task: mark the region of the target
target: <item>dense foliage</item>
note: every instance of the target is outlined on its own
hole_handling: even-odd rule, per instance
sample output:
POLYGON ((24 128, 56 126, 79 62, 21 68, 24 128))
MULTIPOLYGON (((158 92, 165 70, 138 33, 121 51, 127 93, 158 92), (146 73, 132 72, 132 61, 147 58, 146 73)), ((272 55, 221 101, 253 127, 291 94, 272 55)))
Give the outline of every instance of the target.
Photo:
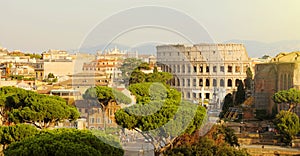
POLYGON ((98 86, 91 88, 87 89, 84 95, 82 96, 86 99, 97 99, 102 105, 107 106, 108 103, 112 101, 116 101, 119 104, 123 103, 125 104, 129 104, 131 103, 131 99, 121 92, 115 89, 109 87, 103 86, 98 86))
POLYGON ((4 152, 5 155, 10 156, 22 155, 23 156, 49 156, 58 155, 71 156, 76 155, 95 156, 93 155, 102 156, 100 155, 107 156, 122 156, 124 153, 123 149, 118 148, 108 145, 110 144, 105 143, 90 132, 88 131, 82 131, 74 129, 57 129, 49 131, 45 131, 32 137, 27 138, 22 140, 18 142, 12 143, 4 152))
POLYGON ((131 84, 149 82, 158 82, 165 83, 170 80, 172 79, 172 74, 165 72, 158 72, 157 68, 155 67, 153 71, 153 73, 149 73, 147 74, 141 71, 142 70, 149 70, 151 69, 148 63, 144 62, 141 61, 141 60, 133 58, 127 58, 129 59, 125 59, 120 69, 122 72, 122 77, 125 82, 125 84, 131 84))
POLYGON ((28 91, 23 89, 12 87, 2 87, 0 90, 0 103, 1 115, 3 123, 7 124, 16 123, 29 123, 34 125, 38 128, 47 128, 53 126, 55 123, 66 119, 71 120, 75 120, 79 117, 79 113, 75 107, 67 104, 65 100, 59 97, 55 96, 51 96, 39 94, 32 91, 28 91))
POLYGON ((28 137, 34 136, 35 135, 39 133, 39 132, 34 126, 26 124, 16 124, 18 125, 8 126, 1 126, 0 129, 0 144, 3 145, 3 149, 4 149, 10 144, 14 142, 20 141, 28 137))
POLYGON ((288 112, 289 110, 290 112, 294 110, 300 102, 300 90, 295 89, 293 88, 292 88, 288 90, 283 90, 276 92, 273 96, 273 101, 278 104, 288 104, 289 106, 288 112))
POLYGON ((234 106, 233 101, 233 97, 231 93, 228 93, 225 97, 222 107, 222 112, 220 113, 220 117, 223 118, 225 114, 229 109, 229 108, 234 106))
POLYGON ((160 83, 154 83, 148 82, 146 83, 142 83, 132 84, 129 88, 132 94, 136 96, 137 104, 120 110, 115 113, 116 121, 119 125, 123 127, 131 130, 135 130, 143 135, 146 139, 150 140, 155 149, 155 154, 157 155, 170 146, 175 138, 181 134, 186 133, 191 133, 197 129, 200 128, 206 116, 206 110, 204 107, 196 105, 186 101, 181 102, 181 95, 178 91, 160 83))
POLYGON ((237 86, 238 84, 237 88, 237 92, 235 94, 234 103, 235 105, 239 105, 243 103, 245 100, 245 91, 243 82, 241 80, 237 80, 237 86))
POLYGON ((171 156, 193 156, 197 155, 214 156, 249 156, 249 155, 246 150, 242 149, 236 149, 233 147, 226 144, 219 145, 213 144, 215 143, 211 140, 205 137, 201 137, 196 144, 190 145, 183 145, 179 147, 176 147, 171 150, 168 151, 164 154, 171 156))
POLYGON ((274 122, 277 130, 278 128, 280 135, 282 143, 283 142, 289 145, 296 134, 300 132, 300 128, 299 117, 294 113, 286 111, 282 111, 277 114, 275 119, 274 122))
POLYGON ((38 59, 42 59, 42 56, 40 54, 30 53, 26 53, 25 56, 30 56, 31 60, 33 58, 38 59))
POLYGON ((198 131, 194 132, 191 136, 186 134, 179 137, 175 140, 174 144, 174 148, 164 152, 166 156, 167 155, 180 155, 184 156, 205 155, 226 155, 233 156, 237 155, 241 156, 245 156, 250 155, 243 149, 236 149, 239 145, 237 137, 232 129, 223 125, 214 125, 210 130, 205 136, 200 136, 198 131))
POLYGON ((251 84, 253 80, 253 74, 250 67, 248 67, 246 71, 246 74, 247 76, 245 80, 245 89, 251 90, 252 89, 251 84))

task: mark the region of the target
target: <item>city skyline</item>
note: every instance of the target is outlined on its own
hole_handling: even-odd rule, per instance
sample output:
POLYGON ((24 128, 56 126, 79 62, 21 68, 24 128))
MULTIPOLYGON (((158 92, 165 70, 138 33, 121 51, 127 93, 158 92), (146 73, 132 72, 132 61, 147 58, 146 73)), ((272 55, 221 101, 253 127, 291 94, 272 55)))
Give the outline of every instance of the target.
MULTIPOLYGON (((300 2, 295 0, 283 1, 279 0, 275 1, 268 0, 262 1, 241 2, 236 0, 220 1, 194 1, 189 3, 175 0, 169 1, 133 1, 125 2, 117 0, 111 1, 91 1, 87 2, 75 1, 60 1, 42 2, 31 0, 26 2, 14 1, 0 1, 2 7, 0 16, 3 22, 0 31, 0 46, 13 50, 19 50, 39 53, 48 49, 63 49, 65 50, 78 49, 85 38, 98 24, 115 14, 131 8, 147 6, 154 6, 165 7, 179 11, 189 16, 205 28, 215 42, 224 42, 232 40, 251 40, 269 43, 285 40, 300 40, 297 34, 300 34, 300 20, 296 20, 297 16, 300 12, 297 7, 300 2)), ((160 36, 151 36, 152 31, 147 30, 144 35, 146 39, 153 38, 160 38, 160 36)), ((131 45, 130 41, 123 43, 131 45)), ((123 24, 127 21, 119 21, 123 24)), ((175 38, 172 42, 176 43, 175 38)), ((117 25, 111 27, 119 27, 117 25)))

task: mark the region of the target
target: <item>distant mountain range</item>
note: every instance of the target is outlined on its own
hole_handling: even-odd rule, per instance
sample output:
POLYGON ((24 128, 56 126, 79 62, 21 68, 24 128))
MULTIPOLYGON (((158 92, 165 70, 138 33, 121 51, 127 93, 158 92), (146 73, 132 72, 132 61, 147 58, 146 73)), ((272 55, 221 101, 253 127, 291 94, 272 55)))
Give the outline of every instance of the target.
MULTIPOLYGON (((249 57, 261 57, 264 55, 268 55, 273 57, 277 55, 277 54, 281 52, 285 52, 300 51, 300 40, 293 40, 281 41, 269 43, 262 42, 251 40, 230 40, 223 43, 240 43, 244 44, 248 53, 249 57)), ((133 52, 134 51, 138 51, 139 54, 156 54, 156 48, 157 44, 153 43, 148 43, 150 44, 144 44, 140 46, 136 47, 130 47, 125 45, 117 44, 111 44, 106 47, 106 45, 100 45, 93 47, 89 47, 81 48, 79 51, 93 54, 100 50, 100 51, 104 49, 112 49, 116 47, 121 50, 125 50, 133 52)))
POLYGON ((229 41, 224 42, 227 43, 243 43, 245 46, 248 53, 249 57, 261 57, 266 54, 267 55, 274 57, 275 56, 281 52, 285 52, 300 51, 300 40, 293 40, 281 41, 269 43, 262 42, 250 40, 231 40, 229 41))

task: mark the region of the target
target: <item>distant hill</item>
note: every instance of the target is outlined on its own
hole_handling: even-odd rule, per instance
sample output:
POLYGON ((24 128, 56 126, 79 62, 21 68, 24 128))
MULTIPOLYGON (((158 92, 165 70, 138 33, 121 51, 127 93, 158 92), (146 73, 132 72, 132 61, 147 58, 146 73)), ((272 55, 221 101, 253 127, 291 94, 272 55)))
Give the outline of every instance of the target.
MULTIPOLYGON (((230 40, 223 43, 240 43, 244 44, 248 53, 249 57, 261 57, 266 54, 271 56, 273 57, 277 55, 277 54, 281 52, 285 52, 300 51, 300 40, 293 40, 281 41, 269 43, 262 42, 251 40, 230 40)), ((111 49, 115 47, 116 47, 121 50, 125 50, 133 52, 134 51, 138 51, 139 54, 156 54, 156 48, 157 44, 155 43, 149 43, 140 45, 136 47, 131 47, 124 45, 118 44, 114 44, 114 43, 107 46, 106 49, 111 49)), ((81 48, 80 51, 81 52, 93 54, 100 50, 105 49, 105 45, 100 45, 93 47, 81 48)), ((74 50, 70 50, 70 52, 72 51, 74 50)))
MULTIPOLYGON (((84 47, 79 49, 80 52, 94 54, 98 51, 101 51, 107 49, 112 49, 116 47, 117 48, 121 50, 124 50, 128 51, 133 52, 137 51, 140 54, 156 54, 156 44, 152 43, 149 43, 141 45, 134 47, 130 47, 125 45, 112 43, 113 44, 107 45, 100 45, 93 47, 84 47)), ((79 51, 77 50, 70 50, 70 52, 75 51, 79 51)))
POLYGON ((285 52, 300 51, 300 40, 293 40, 281 41, 269 43, 262 42, 250 40, 230 40, 225 42, 226 43, 243 43, 245 46, 248 53, 249 57, 261 57, 266 54, 271 56, 273 57, 280 53, 281 52, 285 52))

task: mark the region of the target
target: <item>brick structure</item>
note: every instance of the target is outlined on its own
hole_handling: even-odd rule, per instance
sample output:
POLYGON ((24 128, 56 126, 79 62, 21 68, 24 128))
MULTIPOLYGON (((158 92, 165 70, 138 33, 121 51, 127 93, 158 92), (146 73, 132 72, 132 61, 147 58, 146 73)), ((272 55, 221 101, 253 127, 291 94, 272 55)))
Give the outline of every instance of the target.
MULTIPOLYGON (((287 90, 293 88, 300 89, 300 70, 299 72, 300 64, 300 52, 292 52, 290 53, 281 53, 274 57, 270 62, 256 65, 255 70, 254 86, 255 108, 258 109, 262 109, 267 110, 268 114, 271 114, 273 109, 277 109, 277 111, 283 110, 287 110, 288 106, 285 104, 279 105, 276 107, 272 99, 272 95, 278 91, 283 90, 287 90)), ((300 115, 300 105, 295 110, 299 117, 300 115)))

